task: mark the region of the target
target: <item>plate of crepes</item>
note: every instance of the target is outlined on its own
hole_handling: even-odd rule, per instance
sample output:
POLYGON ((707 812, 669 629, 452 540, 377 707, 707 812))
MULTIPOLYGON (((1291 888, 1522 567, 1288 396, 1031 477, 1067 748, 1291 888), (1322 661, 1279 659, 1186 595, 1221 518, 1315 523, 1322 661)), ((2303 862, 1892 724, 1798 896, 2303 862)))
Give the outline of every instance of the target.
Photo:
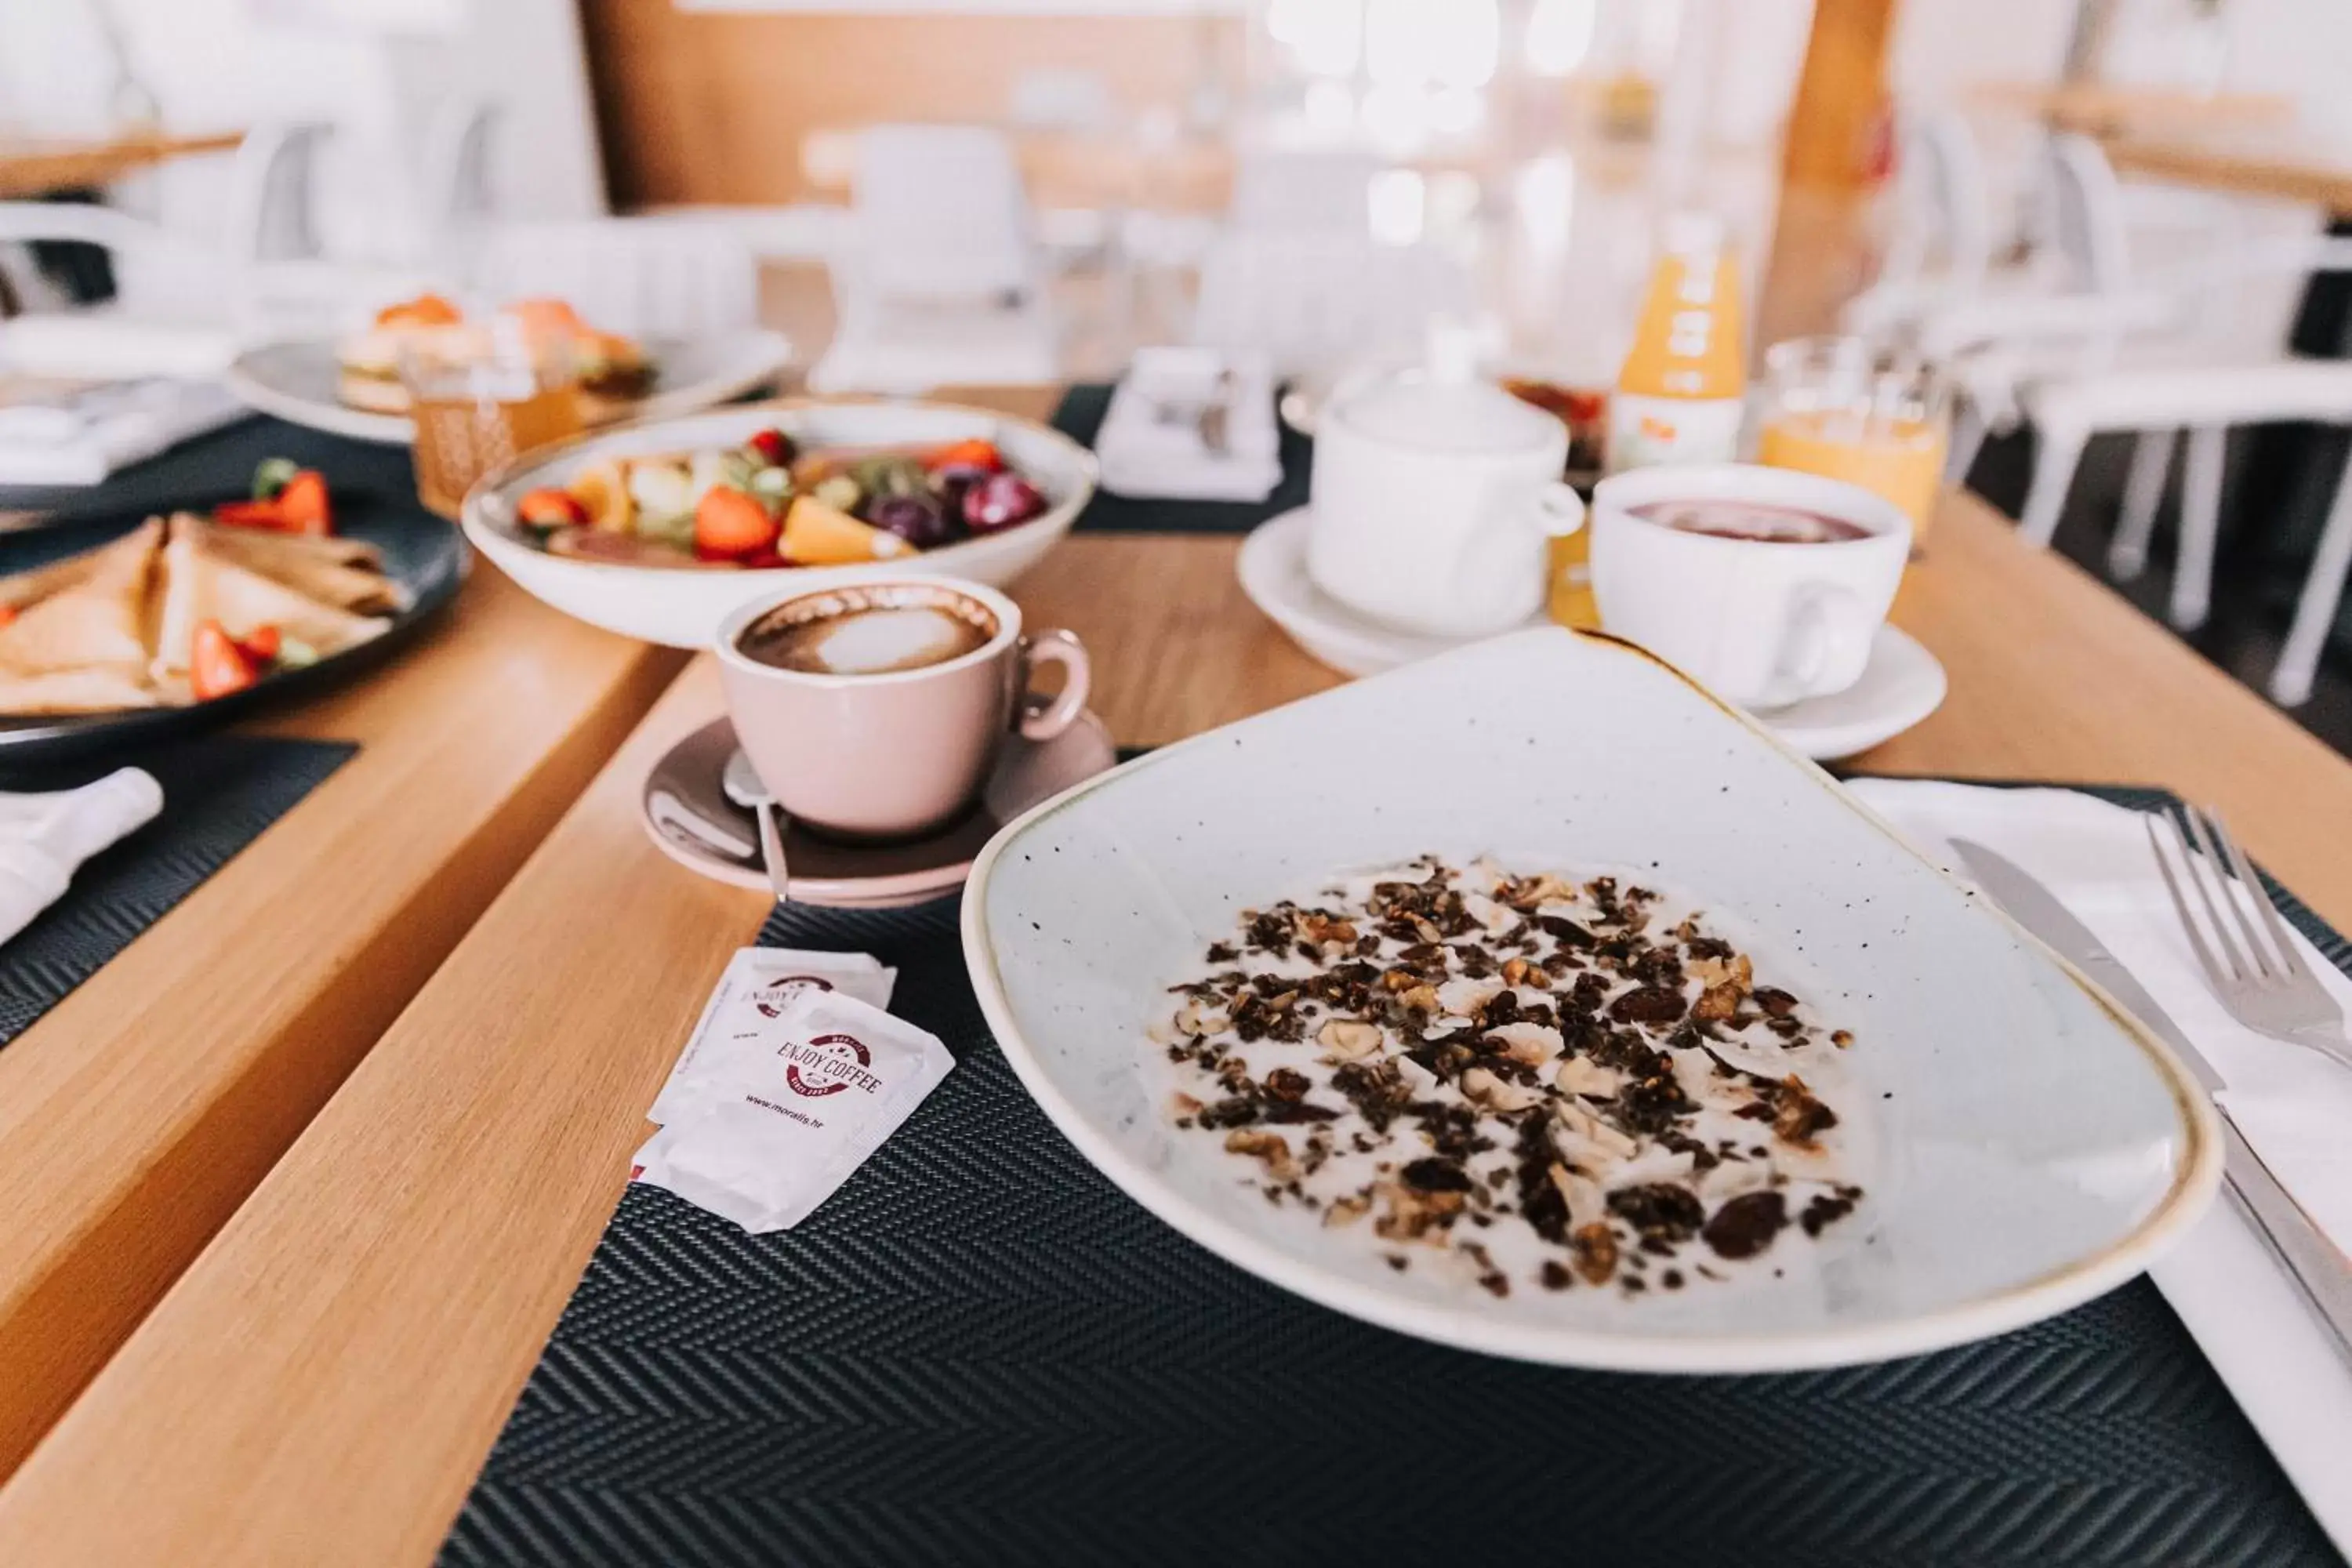
POLYGON ((251 494, 164 514, 87 518, 0 538, 0 763, 47 759, 215 722, 264 700, 310 689, 366 667, 455 596, 466 555, 456 531, 414 509, 352 495, 334 500, 321 474, 275 458, 259 466, 251 494))
POLYGON ((564 613, 623 635, 678 647, 708 647, 727 614, 749 599, 787 589, 818 590, 877 572, 957 576, 1002 586, 1025 572, 1067 533, 1095 490, 1095 457, 1066 435, 1037 422, 971 406, 846 398, 790 399, 618 427, 530 452, 478 481, 465 500, 464 527, 473 544, 527 591, 564 613))
MULTIPOLYGON (((701 338, 639 340, 593 326, 564 300, 535 299, 513 301, 494 313, 512 316, 530 338, 558 345, 574 370, 583 424, 663 417, 698 411, 765 386, 790 362, 789 343, 778 333, 756 329, 701 338)), ((230 386, 247 405, 294 423, 360 439, 406 445, 415 436, 400 368, 401 353, 413 342, 467 326, 467 312, 447 298, 429 293, 383 308, 368 326, 339 340, 306 339, 257 346, 241 353, 227 373, 230 386)))

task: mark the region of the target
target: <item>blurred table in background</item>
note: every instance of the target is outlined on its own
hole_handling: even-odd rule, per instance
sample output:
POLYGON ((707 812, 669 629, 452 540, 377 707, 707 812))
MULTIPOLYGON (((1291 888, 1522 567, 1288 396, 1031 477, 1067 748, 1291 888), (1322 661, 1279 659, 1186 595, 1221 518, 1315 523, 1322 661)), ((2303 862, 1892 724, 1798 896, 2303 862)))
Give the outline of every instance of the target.
POLYGON ((175 157, 234 150, 244 140, 244 132, 233 131, 196 134, 141 133, 110 137, 78 138, 27 136, 0 132, 0 199, 20 199, 104 184, 130 173, 175 157))
MULTIPOLYGON (((1232 145, 1221 139, 1189 134, 1162 144, 1120 131, 1088 132, 1003 127, 1012 141, 1033 204, 1041 208, 1137 208, 1187 213, 1222 212, 1229 199, 1235 159, 1232 145)), ((814 129, 804 140, 801 153, 802 170, 809 184, 827 198, 847 198, 855 170, 857 127, 844 125, 814 129)))
POLYGON ((1971 89, 1968 97, 1985 106, 2028 115, 2058 128, 2099 137, 2285 124, 2295 117, 2294 100, 2284 94, 2231 92, 2200 93, 2179 89, 2093 82, 1987 82, 1971 89))
POLYGON ((2137 131, 2104 139, 2104 148, 2118 172, 2222 193, 2306 203, 2326 208, 2333 218, 2352 217, 2352 144, 2322 135, 2306 126, 2290 125, 2220 125, 2137 131))

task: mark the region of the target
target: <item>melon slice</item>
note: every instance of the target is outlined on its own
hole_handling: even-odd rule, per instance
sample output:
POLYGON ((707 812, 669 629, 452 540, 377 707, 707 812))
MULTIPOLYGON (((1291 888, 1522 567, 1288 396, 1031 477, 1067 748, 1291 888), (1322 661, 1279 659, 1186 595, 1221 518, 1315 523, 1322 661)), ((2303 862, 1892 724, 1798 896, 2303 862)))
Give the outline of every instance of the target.
POLYGON ((877 528, 805 494, 792 500, 777 548, 782 555, 793 563, 803 565, 845 565, 901 557, 914 553, 914 546, 897 535, 877 528))

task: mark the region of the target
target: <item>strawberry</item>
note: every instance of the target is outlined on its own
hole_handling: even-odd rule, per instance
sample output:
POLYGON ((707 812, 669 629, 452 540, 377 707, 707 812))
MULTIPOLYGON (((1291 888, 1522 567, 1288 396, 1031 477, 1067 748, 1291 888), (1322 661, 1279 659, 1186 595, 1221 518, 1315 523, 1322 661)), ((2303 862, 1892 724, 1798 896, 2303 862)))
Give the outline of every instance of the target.
POLYGON ((517 520, 526 526, 538 529, 551 529, 562 526, 585 526, 591 521, 587 506, 569 490, 555 487, 541 487, 526 492, 516 503, 517 520))
POLYGON ((221 503, 215 508, 214 520, 222 525, 280 531, 283 525, 278 501, 272 499, 265 500, 242 500, 221 503))
POLYGON ((745 492, 719 485, 704 493, 695 510, 695 550, 698 556, 707 560, 739 560, 772 550, 781 532, 781 524, 758 500, 745 492))
POLYGON ((970 467, 992 473, 1002 471, 1006 466, 994 444, 982 438, 968 438, 954 442, 926 454, 921 460, 924 469, 934 472, 950 468, 970 467))
MULTIPOLYGON (((740 564, 748 570, 767 570, 791 567, 796 563, 772 548, 745 556, 740 559, 740 564)), ((5 626, 5 621, 0 621, 0 626, 5 626)))
POLYGON ((199 701, 211 700, 253 686, 259 679, 259 667, 215 619, 201 621, 194 631, 191 655, 191 685, 194 697, 199 701))
POLYGON ((757 431, 744 442, 745 448, 769 467, 786 467, 794 456, 793 443, 784 432, 775 427, 757 431))
POLYGON ((290 476, 275 498, 282 531, 299 534, 323 536, 334 532, 328 489, 323 476, 314 469, 302 469, 290 476))
POLYGON ((264 624, 254 628, 243 638, 238 640, 238 647, 258 666, 265 667, 277 661, 282 646, 282 637, 279 627, 272 624, 264 624))

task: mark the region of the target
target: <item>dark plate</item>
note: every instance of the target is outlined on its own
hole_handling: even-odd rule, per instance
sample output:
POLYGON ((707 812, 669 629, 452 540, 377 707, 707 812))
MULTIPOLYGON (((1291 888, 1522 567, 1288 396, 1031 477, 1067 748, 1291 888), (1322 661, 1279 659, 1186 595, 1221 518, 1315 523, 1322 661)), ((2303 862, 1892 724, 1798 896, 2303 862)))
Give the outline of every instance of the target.
MULTIPOLYGON (((453 600, 467 567, 467 550, 456 527, 422 511, 412 499, 392 500, 376 491, 334 492, 337 532, 375 544, 383 552, 386 573, 406 585, 413 602, 381 637, 305 668, 274 674, 242 692, 183 708, 162 708, 80 715, 15 719, 0 717, 0 770, 94 754, 219 725, 276 702, 314 694, 382 663, 453 600)), ((152 512, 143 510, 87 516, 0 537, 0 576, 19 573, 103 544, 140 525, 152 512)), ((216 493, 178 503, 183 510, 208 513, 214 502, 238 498, 233 493, 216 493)))

